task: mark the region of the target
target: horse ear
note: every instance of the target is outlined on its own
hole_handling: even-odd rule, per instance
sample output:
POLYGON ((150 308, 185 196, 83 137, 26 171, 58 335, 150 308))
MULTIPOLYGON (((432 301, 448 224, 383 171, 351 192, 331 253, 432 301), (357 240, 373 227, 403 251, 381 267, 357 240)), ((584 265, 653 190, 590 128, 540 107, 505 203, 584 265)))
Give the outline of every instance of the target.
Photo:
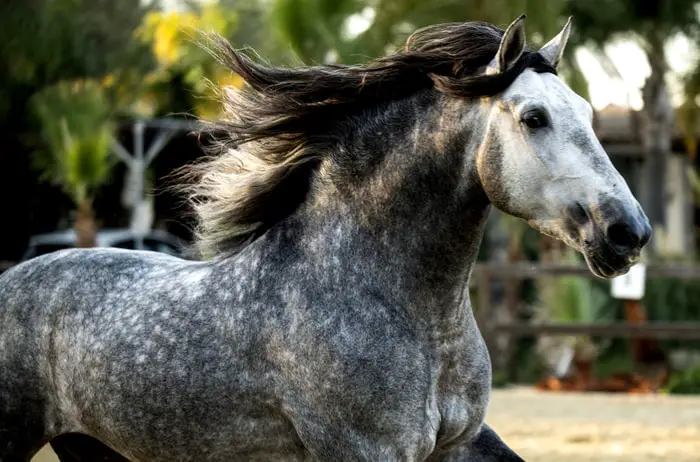
POLYGON ((564 53, 570 34, 572 21, 572 17, 570 15, 567 22, 559 34, 552 39, 539 50, 539 53, 556 69, 564 53))
POLYGON ((486 74, 498 74, 503 72, 510 68, 520 57, 524 50, 526 41, 524 25, 524 20, 526 16, 523 14, 510 24, 505 31, 500 43, 500 45, 496 55, 487 67, 486 74))

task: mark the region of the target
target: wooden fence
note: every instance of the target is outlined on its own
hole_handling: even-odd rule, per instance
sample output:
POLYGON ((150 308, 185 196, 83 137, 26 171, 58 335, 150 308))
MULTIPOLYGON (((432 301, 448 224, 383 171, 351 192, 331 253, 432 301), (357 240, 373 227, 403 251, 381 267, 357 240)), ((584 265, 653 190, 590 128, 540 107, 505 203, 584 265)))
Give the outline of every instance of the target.
MULTIPOLYGON (((495 364, 507 365, 513 352, 515 338, 524 336, 537 337, 543 335, 589 335, 595 337, 620 338, 646 338, 692 340, 700 340, 700 322, 657 322, 631 323, 620 322, 587 324, 581 323, 561 323, 539 324, 514 321, 503 322, 496 319, 499 315, 497 309, 506 310, 506 318, 517 319, 517 308, 520 301, 515 293, 506 294, 506 300, 498 307, 492 302, 492 282, 499 279, 504 283, 542 277, 575 276, 591 279, 596 278, 585 265, 523 262, 498 263, 490 262, 476 264, 472 274, 471 284, 477 291, 477 296, 473 303, 476 318, 495 364)), ((646 274, 647 279, 672 278, 700 281, 700 266, 685 265, 675 264, 651 265, 647 267, 646 274)))
MULTIPOLYGON (((623 323, 589 324, 546 324, 502 323, 492 322, 493 307, 491 287, 492 280, 499 279, 506 281, 533 279, 544 276, 577 276, 591 279, 596 278, 585 265, 520 262, 506 263, 489 263, 476 264, 472 276, 472 285, 478 289, 478 295, 475 308, 481 329, 493 332, 501 332, 518 335, 559 334, 565 335, 584 334, 606 337, 634 337, 638 336, 664 338, 695 339, 700 341, 700 322, 631 324, 623 323)), ((647 279, 670 278, 697 280, 700 282, 700 266, 680 265, 667 265, 651 265, 647 267, 647 279)), ((514 314, 515 306, 506 307, 514 314)))

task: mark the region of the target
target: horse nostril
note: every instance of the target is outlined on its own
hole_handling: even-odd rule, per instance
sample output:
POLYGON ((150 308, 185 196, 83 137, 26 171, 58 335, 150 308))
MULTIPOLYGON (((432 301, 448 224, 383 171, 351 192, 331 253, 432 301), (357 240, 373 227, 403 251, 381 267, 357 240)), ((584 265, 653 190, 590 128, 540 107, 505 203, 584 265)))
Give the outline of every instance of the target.
POLYGON ((609 241, 616 246, 626 249, 634 249, 638 247, 643 239, 649 240, 647 236, 640 236, 639 233, 633 231, 628 224, 618 223, 610 226, 607 231, 607 236, 609 241))

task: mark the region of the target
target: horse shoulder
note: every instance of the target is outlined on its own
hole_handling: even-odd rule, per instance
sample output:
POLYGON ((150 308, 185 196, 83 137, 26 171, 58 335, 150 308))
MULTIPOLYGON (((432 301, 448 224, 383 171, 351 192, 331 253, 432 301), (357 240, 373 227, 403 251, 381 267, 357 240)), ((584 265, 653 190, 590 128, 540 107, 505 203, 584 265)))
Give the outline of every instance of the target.
POLYGON ((415 327, 388 307, 348 303, 336 302, 315 321, 306 325, 305 331, 293 348, 273 348, 275 355, 288 355, 289 367, 284 371, 292 386, 288 409, 300 437, 311 453, 321 458, 382 460, 386 459, 422 460, 435 448, 438 414, 435 396, 433 363, 415 327), (378 434, 385 435, 380 439, 374 438, 378 434))

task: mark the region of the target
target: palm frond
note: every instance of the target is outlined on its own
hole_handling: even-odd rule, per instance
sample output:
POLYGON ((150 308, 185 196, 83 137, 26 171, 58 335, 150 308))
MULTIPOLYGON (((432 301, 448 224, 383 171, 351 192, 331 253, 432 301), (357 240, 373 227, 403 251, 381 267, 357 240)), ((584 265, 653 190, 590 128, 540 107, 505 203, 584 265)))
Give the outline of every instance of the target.
POLYGON ((41 172, 41 178, 61 187, 78 204, 93 194, 96 189, 108 181, 110 172, 115 160, 110 152, 110 142, 114 129, 110 116, 110 109, 99 83, 91 80, 63 81, 41 90, 33 96, 30 104, 39 125, 43 143, 41 148, 34 153, 33 163, 41 172))

